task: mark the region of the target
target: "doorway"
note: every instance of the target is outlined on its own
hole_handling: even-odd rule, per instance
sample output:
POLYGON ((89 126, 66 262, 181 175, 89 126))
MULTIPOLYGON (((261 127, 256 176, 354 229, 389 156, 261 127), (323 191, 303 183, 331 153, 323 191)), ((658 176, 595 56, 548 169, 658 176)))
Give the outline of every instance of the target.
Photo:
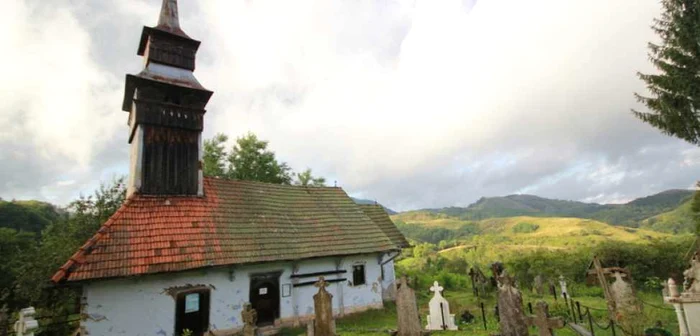
POLYGON ((210 293, 209 289, 199 289, 178 293, 176 299, 176 319, 175 331, 176 335, 182 335, 184 330, 190 330, 193 335, 200 336, 208 330, 209 320, 209 310, 210 306, 209 301, 210 293))
POLYGON ((258 326, 262 326, 274 324, 275 319, 280 318, 280 306, 279 283, 279 279, 281 272, 270 273, 251 275, 250 296, 250 301, 252 308, 256 310, 258 319, 258 326))

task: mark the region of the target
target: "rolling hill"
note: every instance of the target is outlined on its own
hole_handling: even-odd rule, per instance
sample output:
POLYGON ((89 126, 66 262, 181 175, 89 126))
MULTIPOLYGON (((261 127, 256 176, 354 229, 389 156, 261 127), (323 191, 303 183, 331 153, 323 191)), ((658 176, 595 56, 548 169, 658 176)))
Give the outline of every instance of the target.
POLYGON ((694 191, 690 190, 669 190, 657 194, 637 199, 624 204, 602 204, 550 199, 532 195, 512 195, 501 197, 483 197, 476 202, 466 207, 449 207, 438 209, 428 209, 420 211, 447 215, 465 220, 480 220, 494 218, 522 216, 541 217, 572 217, 597 220, 615 225, 634 227, 638 227, 643 220, 671 211, 680 206, 690 198, 694 191))
POLYGON ((425 242, 437 244, 443 241, 459 245, 472 246, 484 244, 512 249, 535 249, 539 248, 556 249, 564 249, 585 246, 593 246, 606 241, 613 241, 643 243, 671 236, 668 234, 642 229, 614 226, 596 220, 568 217, 541 217, 523 216, 492 218, 478 221, 464 220, 446 215, 427 212, 413 212, 393 215, 392 218, 399 228, 408 238, 418 242, 425 242))
POLYGON ((676 233, 693 232, 695 225, 691 208, 691 204, 692 200, 688 200, 675 209, 665 212, 643 220, 640 226, 642 228, 649 229, 661 232, 676 233))

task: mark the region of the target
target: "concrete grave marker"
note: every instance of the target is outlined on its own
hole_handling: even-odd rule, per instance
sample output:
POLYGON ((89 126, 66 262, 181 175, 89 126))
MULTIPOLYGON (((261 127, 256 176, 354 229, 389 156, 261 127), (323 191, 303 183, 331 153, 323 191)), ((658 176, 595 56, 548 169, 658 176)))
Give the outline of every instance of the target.
POLYGON ((540 296, 544 295, 544 277, 540 274, 538 274, 534 279, 533 290, 536 294, 540 296))
POLYGON ((623 279, 623 273, 619 272, 613 272, 614 281, 610 287, 614 301, 615 301, 615 306, 618 311, 632 311, 637 310, 637 306, 634 291, 630 283, 629 283, 623 279))
POLYGON ((243 336, 254 336, 256 333, 257 325, 256 327, 257 319, 257 313, 250 303, 245 303, 244 307, 241 313, 242 320, 244 324, 243 331, 243 336))
POLYGON ((429 311, 430 315, 427 316, 428 323, 426 327, 427 330, 456 330, 458 329, 455 323, 455 315, 450 313, 448 301, 441 295, 443 289, 436 280, 430 290, 434 292, 434 296, 429 303, 429 311))
POLYGON ((396 299, 396 303, 398 323, 398 336, 417 336, 421 335, 421 328, 418 310, 415 297, 415 293, 413 289, 409 287, 405 275, 399 279, 396 299))
POLYGON ((18 320, 14 323, 14 330, 17 336, 34 336, 34 332, 39 328, 38 321, 33 318, 36 313, 35 309, 32 307, 28 307, 30 308, 25 308, 20 311, 18 320))
POLYGON ((560 275, 559 280, 560 287, 561 291, 561 296, 564 298, 570 298, 570 296, 568 292, 567 285, 566 281, 563 275, 560 275))
POLYGON ((548 307, 547 303, 543 301, 539 301, 536 305, 536 315, 527 318, 527 324, 531 326, 535 326, 538 330, 539 336, 553 336, 553 332, 552 329, 556 329, 563 328, 565 324, 563 319, 559 318, 550 318, 549 316, 548 307))
POLYGON ((314 302, 314 308, 315 316, 313 326, 314 330, 313 331, 315 336, 335 336, 335 325, 333 317, 332 302, 333 295, 326 291, 328 284, 323 277, 320 277, 318 282, 314 286, 319 288, 319 291, 313 296, 314 302))
POLYGON ((523 300, 520 292, 513 284, 513 279, 504 272, 499 276, 498 295, 498 309, 500 332, 501 336, 528 336, 528 328, 526 320, 523 310, 523 300))
POLYGON ((664 301, 674 305, 677 314, 681 336, 700 336, 700 307, 700 251, 695 253, 690 263, 691 267, 683 272, 684 277, 683 292, 679 291, 678 287, 673 279, 668 279, 668 288, 669 296, 664 298, 664 301))

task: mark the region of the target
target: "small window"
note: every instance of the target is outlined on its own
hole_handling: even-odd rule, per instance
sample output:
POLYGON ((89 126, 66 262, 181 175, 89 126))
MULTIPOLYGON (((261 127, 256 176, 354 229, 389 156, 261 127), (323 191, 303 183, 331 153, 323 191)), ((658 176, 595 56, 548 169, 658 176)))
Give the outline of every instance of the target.
POLYGON ((353 268, 353 285, 356 286, 363 285, 366 283, 365 276, 365 265, 354 265, 353 268))
POLYGON ((193 289, 180 292, 176 296, 176 303, 175 326, 176 335, 181 335, 185 329, 190 330, 193 335, 201 335, 208 330, 209 322, 209 304, 210 292, 208 288, 202 288, 200 289, 193 289))

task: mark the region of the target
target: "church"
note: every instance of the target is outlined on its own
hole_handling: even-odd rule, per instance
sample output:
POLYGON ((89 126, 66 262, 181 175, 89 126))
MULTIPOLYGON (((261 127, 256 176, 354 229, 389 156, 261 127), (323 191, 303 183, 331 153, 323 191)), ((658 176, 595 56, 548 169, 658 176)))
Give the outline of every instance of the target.
POLYGON ((144 58, 144 69, 136 75, 127 75, 122 109, 128 113, 130 164, 126 201, 102 226, 50 279, 56 284, 80 287, 82 291, 81 335, 180 335, 186 328, 194 335, 231 335, 242 328, 241 314, 244 304, 250 303, 258 315, 258 325, 273 328, 302 325, 313 316, 314 283, 322 276, 330 283, 328 290, 333 296, 333 310, 337 316, 383 306, 383 299, 391 298, 395 279, 393 261, 408 243, 380 205, 357 205, 340 187, 306 187, 204 177, 202 169, 202 135, 206 105, 213 94, 194 78, 195 58, 200 42, 187 35, 179 26, 177 0, 164 0, 157 26, 143 28, 137 53, 144 58))

